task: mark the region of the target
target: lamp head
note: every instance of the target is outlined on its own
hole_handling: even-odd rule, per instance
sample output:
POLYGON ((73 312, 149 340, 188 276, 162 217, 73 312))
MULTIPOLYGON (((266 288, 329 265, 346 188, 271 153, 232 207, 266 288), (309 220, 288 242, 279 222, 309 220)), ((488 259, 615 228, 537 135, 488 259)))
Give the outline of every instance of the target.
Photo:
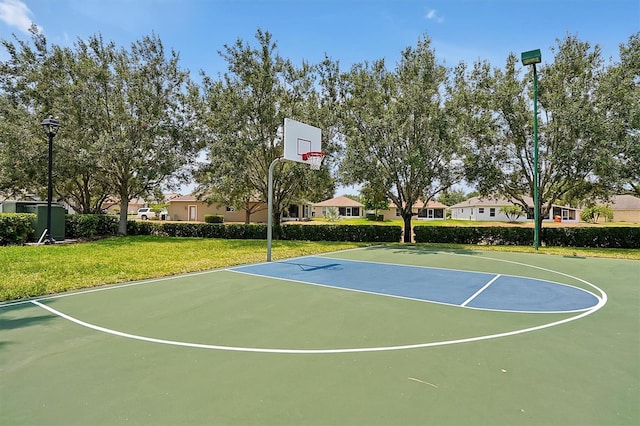
POLYGON ((540 49, 535 49, 537 50, 525 51, 527 52, 522 52, 521 56, 521 60, 523 65, 530 65, 538 63, 542 62, 541 61, 541 54, 540 49))
POLYGON ((57 132, 60 125, 59 121, 55 119, 50 115, 47 119, 43 120, 41 124, 46 135, 55 135, 57 132))

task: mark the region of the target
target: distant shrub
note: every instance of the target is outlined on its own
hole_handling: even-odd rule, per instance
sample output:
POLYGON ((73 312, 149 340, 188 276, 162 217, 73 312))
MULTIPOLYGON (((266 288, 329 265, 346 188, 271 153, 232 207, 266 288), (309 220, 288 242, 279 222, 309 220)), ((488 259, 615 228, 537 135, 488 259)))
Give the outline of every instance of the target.
POLYGON ((518 218, 520 218, 523 214, 524 213, 521 206, 511 205, 507 205, 509 206, 504 206, 500 208, 500 212, 506 215, 507 219, 511 222, 517 222, 518 218))
POLYGON ((65 216, 65 234, 66 238, 92 238, 96 236, 105 236, 116 235, 118 232, 118 225, 119 217, 112 215, 80 214, 69 214, 65 216))
POLYGON ((592 206, 587 208, 582 211, 580 216, 582 221, 589 223, 597 223, 602 216, 606 221, 612 221, 614 216, 613 210, 608 206, 598 205, 596 206, 592 206))
POLYGON ((22 245, 28 241, 33 240, 35 232, 34 223, 37 215, 29 213, 0 213, 0 246, 13 245, 22 245))
POLYGON ((220 215, 216 215, 208 214, 204 216, 204 219, 206 223, 223 223, 224 221, 224 216, 220 215))
POLYGON ((324 215, 324 219, 330 222, 335 222, 340 220, 340 216, 339 211, 336 207, 331 207, 327 208, 324 215))

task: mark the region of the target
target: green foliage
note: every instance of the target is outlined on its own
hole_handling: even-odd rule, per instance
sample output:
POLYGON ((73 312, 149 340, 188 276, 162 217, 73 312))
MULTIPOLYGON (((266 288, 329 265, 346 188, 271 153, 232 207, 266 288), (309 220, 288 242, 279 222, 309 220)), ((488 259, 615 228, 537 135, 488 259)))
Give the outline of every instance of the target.
POLYGON ((224 221, 224 217, 223 215, 219 215, 207 214, 204 217, 205 223, 223 223, 224 221))
POLYGON ((356 225, 311 225, 287 224, 282 226, 282 232, 281 239, 288 240, 323 241, 340 241, 363 242, 399 242, 402 232, 402 228, 398 226, 356 225))
MULTIPOLYGON (((334 152, 332 135, 335 120, 330 106, 332 102, 317 92, 319 76, 314 68, 306 64, 298 67, 280 55, 270 33, 257 30, 255 37, 259 46, 253 47, 239 39, 231 45, 225 45, 219 56, 229 64, 224 79, 213 79, 204 75, 203 87, 202 117, 208 133, 206 140, 210 160, 196 172, 196 179, 204 193, 209 195, 207 201, 246 209, 254 199, 268 200, 268 167, 283 154, 282 124, 285 117, 296 119, 322 129, 323 151, 329 155, 334 152)), ((279 223, 281 212, 292 202, 305 199, 319 200, 328 198, 333 191, 333 180, 330 175, 330 155, 326 156, 320 171, 312 171, 306 166, 291 162, 276 163, 273 175, 273 217, 275 225, 279 223)), ((331 71, 330 64, 326 64, 325 71, 331 71)))
POLYGON ((466 200, 468 198, 465 194, 463 190, 459 189, 451 189, 443 191, 437 198, 437 201, 447 206, 452 206, 466 200))
MULTIPOLYGON (((274 239, 312 241, 341 241, 364 242, 398 242, 401 235, 401 226, 355 225, 336 225, 287 224, 273 227, 274 239)), ((135 221, 130 221, 129 235, 149 235, 179 237, 213 238, 230 239, 266 239, 268 227, 264 224, 232 224, 228 225, 220 224, 186 223, 154 223, 135 221)))
POLYGON ((522 216, 523 213, 522 206, 510 205, 508 206, 504 206, 500 208, 500 212, 506 215, 508 220, 511 222, 516 222, 518 218, 522 216))
POLYGON ((606 221, 612 221, 614 213, 610 206, 600 205, 596 205, 587 208, 582 211, 580 215, 582 221, 590 223, 597 223, 602 216, 606 221))
POLYGON ((442 243, 465 244, 500 245, 531 245, 533 242, 533 229, 529 228, 509 227, 452 227, 414 226, 415 241, 422 243, 442 243))
MULTIPOLYGON (((414 230, 416 242, 429 243, 472 244, 481 245, 533 245, 533 229, 516 227, 447 227, 415 226, 414 230)), ((629 248, 633 249, 640 248, 640 227, 596 227, 590 228, 566 227, 542 228, 541 239, 545 246, 572 247, 619 248, 629 248)))
MULTIPOLYGON (((147 36, 131 44, 129 48, 118 47, 112 42, 105 42, 100 34, 89 37, 87 41, 77 40, 72 47, 49 45, 43 34, 35 27, 32 32, 32 45, 26 41, 2 42, 11 59, 1 63, 0 93, 6 93, 7 107, 13 118, 28 116, 23 127, 36 129, 44 116, 53 113, 63 124, 55 139, 56 191, 78 211, 85 213, 99 213, 108 194, 121 200, 120 233, 126 233, 126 204, 130 199, 151 193, 175 175, 199 150, 197 133, 200 127, 194 119, 193 105, 197 94, 186 70, 179 69, 177 52, 166 52, 158 36, 147 36)), ((5 179, 0 178, 0 192, 6 185, 25 190, 45 188, 46 178, 46 149, 41 149, 43 134, 31 135, 12 127, 12 133, 2 140, 9 142, 6 153, 0 145, 0 177, 13 165, 21 173, 13 173, 5 179), (14 145, 21 137, 26 140, 18 151, 14 145), (5 161, 5 155, 11 155, 10 161, 5 161)))
POLYGON ((118 221, 117 217, 110 215, 78 214, 69 214, 65 216, 65 232, 67 238, 92 238, 96 236, 109 236, 116 235, 118 231, 118 221))
POLYGON ((612 248, 619 248, 640 249, 640 228, 635 227, 563 227, 561 228, 543 228, 542 233, 542 239, 548 246, 577 247, 612 248))
MULTIPOLYGON (((552 204, 565 197, 582 200, 589 197, 596 191, 605 193, 614 189, 611 160, 621 152, 620 140, 607 131, 607 123, 610 108, 602 106, 603 60, 599 47, 579 40, 573 36, 566 36, 551 50, 555 55, 538 68, 539 115, 547 118, 539 122, 539 156, 538 160, 541 218, 546 216, 552 204), (593 184, 585 184, 585 176, 594 176, 593 184)), ((522 198, 534 195, 533 133, 532 124, 533 110, 532 67, 527 67, 523 75, 519 59, 514 55, 510 55, 503 69, 493 68, 486 62, 478 62, 469 71, 464 64, 456 70, 455 96, 456 104, 466 118, 459 122, 461 131, 470 142, 466 162, 466 179, 484 195, 499 194, 515 200, 526 210, 531 207, 522 198)))
POLYGON ((345 77, 345 90, 350 94, 345 101, 344 118, 346 145, 345 158, 341 165, 340 172, 344 182, 351 184, 363 184, 373 189, 373 196, 380 190, 385 190, 384 196, 398 207, 405 222, 405 242, 410 242, 412 207, 419 199, 429 200, 461 178, 461 167, 454 161, 461 152, 461 139, 455 135, 457 109, 449 107, 448 69, 437 61, 429 39, 425 36, 418 40, 417 46, 405 49, 395 69, 389 72, 383 59, 354 66, 345 77))
POLYGON ((0 213, 0 246, 13 245, 21 245, 34 238, 34 223, 37 215, 28 213, 0 213))
POLYGON ((127 223, 127 230, 126 235, 152 235, 153 229, 155 224, 150 221, 142 221, 129 220, 127 223))
POLYGON ((338 208, 334 207, 331 207, 327 208, 324 215, 324 219, 330 222, 335 222, 340 220, 340 216, 338 208))

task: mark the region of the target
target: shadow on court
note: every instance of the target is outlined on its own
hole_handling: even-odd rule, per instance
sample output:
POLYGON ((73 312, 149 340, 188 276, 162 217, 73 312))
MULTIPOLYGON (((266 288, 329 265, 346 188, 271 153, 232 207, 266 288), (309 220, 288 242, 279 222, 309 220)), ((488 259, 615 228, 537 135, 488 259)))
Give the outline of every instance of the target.
POLYGON ((41 314, 35 315, 21 313, 24 311, 38 312, 33 310, 33 306, 30 304, 24 304, 22 305, 18 305, 8 308, 3 308, 0 312, 0 329, 6 331, 29 327, 37 325, 41 325, 57 318, 57 316, 52 314, 41 314))

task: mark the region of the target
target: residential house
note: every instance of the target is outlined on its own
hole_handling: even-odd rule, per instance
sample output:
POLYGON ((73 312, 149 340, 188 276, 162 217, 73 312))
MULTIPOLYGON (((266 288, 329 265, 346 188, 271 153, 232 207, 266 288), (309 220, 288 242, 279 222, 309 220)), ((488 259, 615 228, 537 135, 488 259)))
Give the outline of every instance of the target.
POLYGON ((613 211, 613 221, 620 222, 629 222, 640 223, 640 198, 630 195, 615 195, 607 205, 609 205, 613 211))
MULTIPOLYGON (((102 206, 103 210, 108 213, 113 214, 120 210, 120 204, 118 199, 114 197, 109 197, 103 202, 102 206)), ((136 214, 139 209, 148 205, 145 200, 141 198, 136 198, 129 201, 127 209, 127 214, 136 214)))
POLYGON ((345 196, 340 196, 318 203, 312 204, 312 217, 316 217, 321 218, 326 216, 331 209, 336 209, 340 217, 344 218, 361 217, 365 217, 364 205, 361 203, 345 196))
MULTIPOLYGON (((217 203, 209 204, 202 200, 198 200, 196 196, 192 195, 184 195, 170 199, 167 203, 167 210, 171 220, 180 221, 205 222, 205 215, 219 215, 223 216, 225 222, 239 222, 244 223, 246 215, 245 210, 235 210, 234 208, 217 203)), ((266 204, 255 200, 252 207, 256 207, 250 218, 251 222, 267 222, 267 208, 266 204)))
MULTIPOLYGON (((509 221, 508 216, 500 211, 503 206, 520 205, 503 197, 473 197, 450 207, 451 215, 451 219, 463 220, 486 221, 509 221)), ((553 221, 555 220, 575 223, 579 222, 579 209, 563 206, 553 205, 547 217, 543 218, 543 221, 553 221)), ((522 222, 528 221, 533 219, 533 212, 531 208, 531 212, 524 213, 515 221, 522 222)), ((531 197, 524 197, 527 204, 533 206, 533 201, 531 197)))
MULTIPOLYGON (((418 220, 444 220, 446 217, 446 212, 447 206, 435 200, 431 200, 425 205, 423 201, 419 200, 412 206, 412 211, 418 220)), ((401 219, 401 212, 397 205, 391 202, 387 210, 381 210, 377 213, 383 215, 384 220, 401 219)))

